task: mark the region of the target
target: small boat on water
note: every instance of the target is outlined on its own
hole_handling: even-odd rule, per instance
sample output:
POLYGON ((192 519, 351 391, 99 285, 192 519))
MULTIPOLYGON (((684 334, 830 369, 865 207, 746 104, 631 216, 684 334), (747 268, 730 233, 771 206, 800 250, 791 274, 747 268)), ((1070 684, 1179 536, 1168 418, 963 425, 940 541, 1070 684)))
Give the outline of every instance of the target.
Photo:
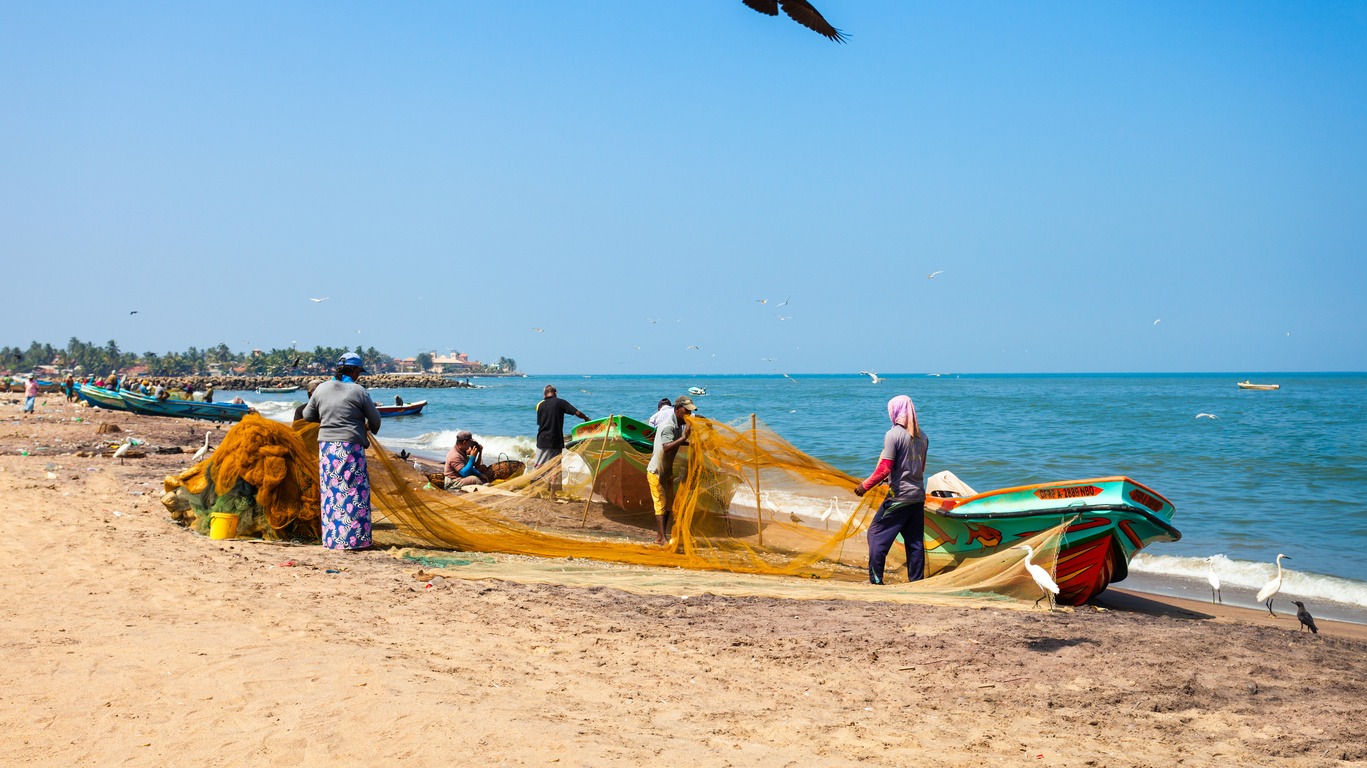
POLYGON ((128 391, 122 391, 117 394, 128 410, 143 415, 160 416, 234 422, 241 421, 251 410, 247 404, 223 403, 207 403, 199 401, 172 399, 162 400, 128 391))
POLYGON ((967 560, 1008 548, 1044 530, 1067 523, 1058 554, 1055 579, 1060 589, 1057 599, 1060 604, 1080 605, 1105 590, 1110 584, 1127 578, 1130 559, 1150 543, 1178 541, 1182 534, 1170 523, 1175 510, 1171 502, 1151 489, 1126 477, 1118 476, 1029 485, 977 493, 946 471, 928 479, 925 522, 926 572, 927 577, 967 560))
POLYGON ((411 403, 406 403, 402 405, 377 405, 377 409, 382 417, 405 416, 420 415, 428 401, 424 400, 411 403))
POLYGON ((298 385, 290 385, 292 386, 274 387, 259 387, 256 391, 262 394, 277 394, 292 393, 298 391, 301 387, 298 385))
POLYGON ((705 387, 689 387, 688 392, 690 395, 699 396, 708 394, 705 387))
POLYGON ((1281 386, 1277 384, 1254 384, 1247 380, 1238 383, 1238 387, 1242 389, 1253 390, 1260 390, 1265 391, 1278 390, 1281 386))

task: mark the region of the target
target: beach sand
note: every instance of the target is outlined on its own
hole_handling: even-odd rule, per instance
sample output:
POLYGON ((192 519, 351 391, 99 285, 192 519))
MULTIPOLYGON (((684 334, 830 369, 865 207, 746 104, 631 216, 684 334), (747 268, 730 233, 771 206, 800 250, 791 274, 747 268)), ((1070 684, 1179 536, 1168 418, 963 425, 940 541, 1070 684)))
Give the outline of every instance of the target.
POLYGON ((0 402, 0 492, 6 520, 0 581, 7 612, 0 633, 0 765, 415 765, 784 766, 1021 764, 1078 766, 1267 765, 1319 766, 1367 760, 1367 637, 1362 626, 1323 622, 1318 637, 1298 632, 1295 618, 1110 589, 1096 606, 1052 613, 848 602, 630 594, 615 590, 453 579, 427 590, 412 565, 381 551, 347 554, 312 547, 211 541, 172 524, 159 501, 162 477, 185 466, 211 425, 76 408, 49 396, 36 417, 19 418, 17 402, 0 402), (73 453, 117 442, 130 433, 154 448, 185 448, 125 462, 73 453), (121 434, 96 435, 100 423, 119 424, 121 434))

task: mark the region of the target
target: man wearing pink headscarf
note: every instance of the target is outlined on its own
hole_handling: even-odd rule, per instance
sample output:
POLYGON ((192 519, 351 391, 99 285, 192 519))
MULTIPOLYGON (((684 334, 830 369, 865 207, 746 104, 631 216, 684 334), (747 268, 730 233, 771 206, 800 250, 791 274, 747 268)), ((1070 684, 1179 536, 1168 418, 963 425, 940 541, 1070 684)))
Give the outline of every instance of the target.
POLYGON ((902 536, 905 548, 909 582, 920 580, 924 575, 924 519, 925 485, 923 479, 929 440, 920 429, 913 400, 905 395, 899 395, 888 402, 888 413, 892 426, 885 435, 883 448, 877 467, 872 475, 854 488, 854 494, 862 496, 875 485, 887 480, 890 486, 888 496, 878 510, 867 532, 869 548, 869 577, 872 584, 882 584, 886 558, 898 535, 902 536))

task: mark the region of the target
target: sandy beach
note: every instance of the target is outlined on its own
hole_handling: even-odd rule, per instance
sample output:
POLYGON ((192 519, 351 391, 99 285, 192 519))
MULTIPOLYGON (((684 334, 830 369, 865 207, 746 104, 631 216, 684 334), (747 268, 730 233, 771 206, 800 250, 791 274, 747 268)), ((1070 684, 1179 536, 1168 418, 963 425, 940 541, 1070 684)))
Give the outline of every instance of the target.
POLYGON ((712 766, 974 765, 1331 765, 1367 759, 1367 627, 1321 621, 1319 636, 1299 632, 1296 618, 1111 589, 1095 605, 1049 613, 836 601, 655 594, 461 577, 455 568, 432 590, 417 565, 381 550, 346 555, 311 546, 209 541, 172 524, 159 501, 162 477, 184 468, 212 425, 99 411, 41 397, 36 417, 20 417, 17 398, 0 399, 0 492, 8 522, 0 580, 9 611, 0 633, 0 765, 445 765, 473 758, 487 765, 643 766, 660 764, 712 766), (145 443, 143 457, 120 463, 97 454, 130 434, 145 443), (97 434, 100 424, 119 425, 117 434, 97 434))

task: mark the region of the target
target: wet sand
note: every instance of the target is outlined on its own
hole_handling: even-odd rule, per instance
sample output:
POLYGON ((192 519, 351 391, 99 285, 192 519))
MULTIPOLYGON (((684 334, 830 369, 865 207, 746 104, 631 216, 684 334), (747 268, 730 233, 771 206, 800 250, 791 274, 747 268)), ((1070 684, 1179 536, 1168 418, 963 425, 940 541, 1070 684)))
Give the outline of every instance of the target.
POLYGON ((162 765, 444 765, 473 758, 488 765, 657 765, 813 766, 935 764, 961 766, 1027 761, 1035 765, 1324 765, 1367 760, 1367 638, 1361 625, 1322 623, 1320 636, 1298 632, 1295 618, 1111 589, 1093 606, 1051 613, 822 601, 663 595, 453 578, 435 590, 413 577, 418 568, 380 551, 344 555, 314 547, 211 541, 173 525, 158 501, 162 477, 183 467, 212 425, 80 409, 49 396, 33 418, 0 396, 0 492, 7 518, 0 581, 9 611, 0 631, 0 765, 162 765), (131 434, 153 449, 185 449, 128 461, 74 455, 131 434), (97 435, 99 423, 119 424, 124 433, 97 435))

